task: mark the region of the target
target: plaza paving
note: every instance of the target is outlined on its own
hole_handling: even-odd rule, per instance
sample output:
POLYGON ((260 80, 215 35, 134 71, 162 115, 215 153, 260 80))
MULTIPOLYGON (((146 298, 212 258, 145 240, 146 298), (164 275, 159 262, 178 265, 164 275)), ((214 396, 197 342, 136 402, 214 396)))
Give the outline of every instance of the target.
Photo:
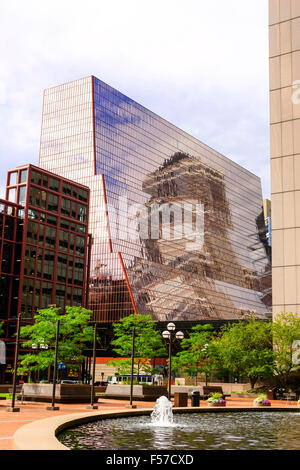
MULTIPOLYGON (((11 404, 10 400, 0 400, 0 450, 13 450, 13 435, 20 427, 34 421, 60 415, 66 415, 74 413, 85 413, 93 410, 87 410, 86 404, 60 404, 60 410, 56 411, 49 411, 45 409, 48 404, 35 402, 23 402, 23 404, 17 401, 16 406, 21 407, 20 412, 15 413, 7 412, 6 409, 11 404)), ((96 414, 102 411, 108 411, 125 410, 130 401, 122 400, 99 398, 98 405, 98 410, 94 410, 96 414)), ((246 398, 239 398, 227 397, 227 408, 238 408, 242 407, 249 408, 253 408, 253 400, 246 398)), ((277 400, 272 402, 272 408, 286 407, 287 409, 298 408, 297 402, 289 401, 289 402, 277 400)), ((155 402, 136 401, 133 403, 139 408, 154 408, 155 402)), ((200 407, 204 408, 207 404, 201 400, 200 407)), ((190 399, 189 404, 190 407, 190 399)))

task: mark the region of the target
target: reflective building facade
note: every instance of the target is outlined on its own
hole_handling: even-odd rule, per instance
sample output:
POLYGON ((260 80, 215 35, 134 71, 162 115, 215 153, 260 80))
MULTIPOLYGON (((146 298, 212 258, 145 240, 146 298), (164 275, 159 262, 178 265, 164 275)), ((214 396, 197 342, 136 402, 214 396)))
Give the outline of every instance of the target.
POLYGON ((88 186, 90 190, 90 207, 89 230, 93 237, 90 278, 89 305, 93 310, 97 321, 109 323, 131 313, 151 314, 153 319, 160 322, 171 320, 189 322, 216 320, 231 320, 245 318, 253 313, 262 318, 269 308, 264 304, 261 280, 269 265, 269 260, 261 235, 260 219, 264 222, 260 179, 248 171, 121 93, 92 76, 45 90, 44 95, 39 166, 88 186))

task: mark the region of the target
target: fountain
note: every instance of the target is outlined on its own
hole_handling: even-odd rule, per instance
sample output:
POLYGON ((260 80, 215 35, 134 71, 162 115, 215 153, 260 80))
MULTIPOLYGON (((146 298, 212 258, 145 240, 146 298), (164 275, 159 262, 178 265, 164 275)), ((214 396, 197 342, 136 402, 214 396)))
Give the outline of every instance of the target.
POLYGON ((156 404, 152 413, 151 414, 151 421, 152 425, 157 426, 165 427, 174 425, 173 424, 173 420, 172 403, 168 399, 166 396, 161 396, 161 397, 157 399, 156 404))

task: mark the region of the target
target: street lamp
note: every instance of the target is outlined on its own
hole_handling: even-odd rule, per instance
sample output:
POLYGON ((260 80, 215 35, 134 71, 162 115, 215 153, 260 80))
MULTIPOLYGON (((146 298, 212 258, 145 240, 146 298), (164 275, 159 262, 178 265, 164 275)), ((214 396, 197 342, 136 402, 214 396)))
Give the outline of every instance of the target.
MULTIPOLYGON (((44 339, 42 338, 39 343, 32 343, 31 348, 33 350, 48 350, 49 348, 48 344, 46 344, 44 339)), ((38 376, 37 378, 39 382, 39 370, 38 372, 38 376)), ((30 377, 30 374, 29 375, 30 377)))
POLYGON ((163 331, 162 336, 165 340, 169 342, 169 365, 168 386, 168 399, 171 400, 171 364, 172 356, 171 358, 172 350, 172 345, 175 340, 181 340, 185 337, 184 336, 183 332, 179 331, 174 334, 176 328, 175 324, 171 322, 167 326, 167 330, 163 331))
POLYGON ((90 405, 87 406, 88 409, 98 409, 98 406, 94 404, 94 390, 95 376, 96 356, 96 351, 97 331, 97 324, 95 321, 94 328, 93 347, 93 368, 92 379, 91 392, 91 396, 90 405))
POLYGON ((136 405, 133 405, 133 383, 134 369, 134 365, 135 347, 135 329, 133 326, 132 335, 132 342, 131 361, 131 371, 130 390, 130 404, 126 407, 131 408, 136 408, 136 405))
POLYGON ((53 377, 53 382, 52 397, 52 401, 51 406, 46 407, 46 410, 54 411, 59 410, 59 406, 55 406, 55 400, 56 380, 57 370, 58 350, 59 331, 60 325, 60 321, 58 318, 57 322, 56 331, 56 335, 55 354, 54 366, 53 377))
POLYGON ((20 311, 17 321, 17 332, 16 341, 15 352, 14 363, 13 384, 12 396, 11 407, 6 408, 6 411, 11 412, 17 412, 21 411, 19 407, 15 407, 16 386, 17 377, 18 361, 19 348, 20 332, 21 315, 20 311))

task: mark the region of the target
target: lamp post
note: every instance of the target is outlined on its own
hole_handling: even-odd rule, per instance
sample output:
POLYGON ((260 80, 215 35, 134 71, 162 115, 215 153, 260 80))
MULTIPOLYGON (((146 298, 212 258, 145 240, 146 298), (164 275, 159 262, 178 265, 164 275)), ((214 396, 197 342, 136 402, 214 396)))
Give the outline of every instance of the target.
POLYGON ((128 406, 128 408, 136 408, 136 405, 133 405, 133 385, 134 369, 134 365, 135 347, 135 328, 133 328, 132 333, 132 342, 131 361, 131 373, 130 392, 130 403, 128 406))
POLYGON ((59 331, 60 325, 60 321, 58 318, 57 322, 56 331, 56 335, 55 354, 54 366, 53 377, 53 382, 52 397, 52 401, 51 406, 46 407, 46 410, 54 411, 59 410, 59 406, 55 406, 55 401, 56 381, 57 369, 58 349, 59 331))
POLYGON ((181 340, 185 337, 184 336, 183 332, 179 331, 175 333, 176 325, 172 322, 167 324, 167 330, 163 331, 162 336, 163 338, 169 342, 169 364, 168 385, 168 399, 171 400, 171 370, 172 364, 171 366, 172 356, 172 345, 175 340, 181 340))
POLYGON ((96 350, 97 330, 97 325, 95 321, 94 328, 93 348, 93 370, 92 375, 91 394, 91 398, 90 405, 87 406, 88 409, 98 409, 98 406, 94 404, 94 391, 95 375, 96 355, 96 350))
POLYGON ((19 349, 20 329, 21 317, 21 313, 20 311, 17 321, 17 329, 16 344, 15 348, 14 367, 13 379, 12 396, 11 407, 9 407, 5 410, 8 412, 19 412, 20 408, 19 407, 15 407, 16 385, 17 379, 18 357, 19 349))
MULTIPOLYGON (((38 349, 43 350, 47 350, 49 348, 48 344, 45 343, 44 339, 40 339, 42 340, 38 343, 32 343, 31 348, 31 349, 36 350, 38 349)), ((39 380, 39 370, 38 372, 38 382, 39 380)))

